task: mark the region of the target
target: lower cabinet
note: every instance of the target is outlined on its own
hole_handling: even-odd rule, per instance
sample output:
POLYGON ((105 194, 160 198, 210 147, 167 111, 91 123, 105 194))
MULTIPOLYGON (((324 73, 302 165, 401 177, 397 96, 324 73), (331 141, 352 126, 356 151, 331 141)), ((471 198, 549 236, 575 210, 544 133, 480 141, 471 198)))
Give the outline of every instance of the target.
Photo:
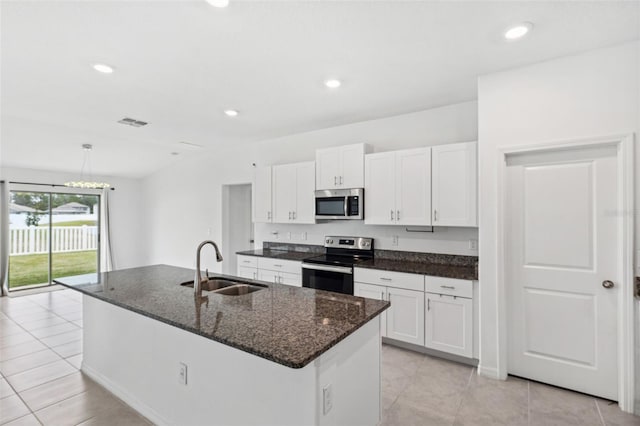
POLYGON ((471 358, 473 354, 473 303, 472 299, 443 294, 425 293, 426 310, 425 321, 425 346, 437 350, 471 358))
POLYGON ((381 336, 469 358, 474 358, 473 281, 376 270, 361 268, 354 268, 354 296, 390 301, 392 306, 381 315, 381 336))
POLYGON ((259 280, 281 284, 302 287, 301 262, 297 261, 280 260, 269 258, 261 258, 253 256, 237 255, 238 262, 237 275, 243 278, 259 280))

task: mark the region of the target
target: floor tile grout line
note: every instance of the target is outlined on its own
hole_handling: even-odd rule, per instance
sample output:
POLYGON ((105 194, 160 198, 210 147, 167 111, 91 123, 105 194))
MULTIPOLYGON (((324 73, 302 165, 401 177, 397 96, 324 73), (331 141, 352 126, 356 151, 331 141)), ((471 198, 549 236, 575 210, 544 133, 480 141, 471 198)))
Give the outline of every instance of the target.
POLYGON ((606 426, 606 423, 603 416, 596 398, 593 398, 594 403, 598 412, 601 422, 602 426, 606 426))
POLYGON ((530 382, 531 381, 527 380, 527 424, 531 426, 531 401, 530 386, 530 382))
POLYGON ((466 394, 470 388, 474 373, 477 369, 476 367, 472 367, 469 376, 467 383, 465 387, 460 394, 460 400, 456 409, 454 416, 453 424, 455 424, 461 410, 464 400, 466 394))

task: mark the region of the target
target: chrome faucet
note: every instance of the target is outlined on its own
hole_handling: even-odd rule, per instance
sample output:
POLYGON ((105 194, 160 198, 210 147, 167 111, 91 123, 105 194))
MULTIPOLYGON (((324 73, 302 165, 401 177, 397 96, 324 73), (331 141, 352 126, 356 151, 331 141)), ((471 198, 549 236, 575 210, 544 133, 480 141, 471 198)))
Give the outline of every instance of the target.
MULTIPOLYGON (((196 256, 196 269, 194 281, 194 291, 197 295, 201 293, 201 286, 203 281, 200 268, 201 252, 202 249, 205 245, 210 244, 214 247, 216 254, 216 258, 217 262, 223 261, 223 258, 216 243, 211 240, 205 240, 198 246, 196 256)), ((208 270, 207 272, 207 280, 208 278, 208 270)))

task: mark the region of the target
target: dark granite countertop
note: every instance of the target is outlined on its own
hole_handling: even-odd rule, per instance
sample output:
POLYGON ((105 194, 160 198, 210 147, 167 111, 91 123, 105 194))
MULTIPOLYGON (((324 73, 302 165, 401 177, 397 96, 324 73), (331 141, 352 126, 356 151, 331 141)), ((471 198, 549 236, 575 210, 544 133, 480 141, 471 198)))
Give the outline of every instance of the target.
POLYGON ((286 260, 302 261, 303 259, 318 255, 315 253, 295 251, 280 250, 268 249, 258 249, 256 250, 252 250, 237 252, 237 255, 253 256, 258 257, 274 258, 286 260))
POLYGON ((477 267, 474 265, 462 265, 435 263, 419 261, 402 260, 392 259, 376 258, 368 261, 357 263, 356 267, 375 269, 399 272, 422 274, 424 275, 451 278, 470 280, 478 280, 477 267))
POLYGON ((193 280, 194 270, 163 265, 153 265, 98 274, 90 274, 54 279, 56 283, 79 291, 85 294, 126 309, 292 368, 302 368, 389 307, 388 302, 317 290, 251 280, 247 281, 266 286, 263 290, 240 296, 227 296, 204 291, 196 297, 192 288, 180 286, 181 282, 193 280))

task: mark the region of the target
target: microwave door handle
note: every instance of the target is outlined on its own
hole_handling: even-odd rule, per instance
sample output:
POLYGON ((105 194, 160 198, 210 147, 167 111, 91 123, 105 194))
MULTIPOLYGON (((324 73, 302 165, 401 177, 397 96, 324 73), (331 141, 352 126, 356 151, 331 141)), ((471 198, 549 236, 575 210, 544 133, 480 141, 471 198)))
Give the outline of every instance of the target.
POLYGON ((348 212, 349 206, 349 197, 345 197, 344 206, 344 216, 346 219, 349 215, 349 210, 348 212))

